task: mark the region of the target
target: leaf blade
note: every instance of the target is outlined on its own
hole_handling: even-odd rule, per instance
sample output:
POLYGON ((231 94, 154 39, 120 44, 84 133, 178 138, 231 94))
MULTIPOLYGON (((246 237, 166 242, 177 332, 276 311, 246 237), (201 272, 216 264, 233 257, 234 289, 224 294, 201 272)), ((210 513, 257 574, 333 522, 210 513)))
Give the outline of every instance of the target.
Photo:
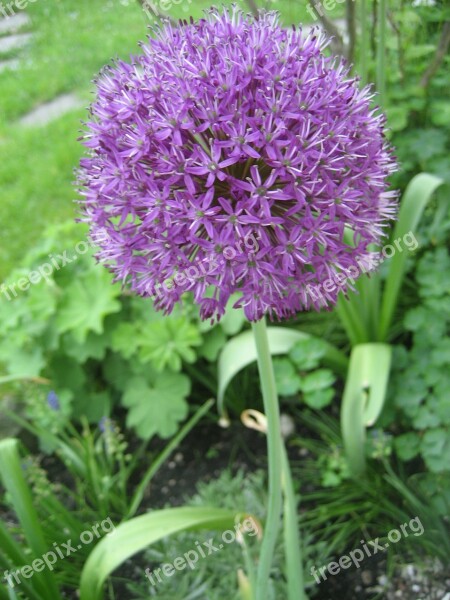
MULTIPOLYGON (((246 331, 232 339, 225 345, 219 358, 218 367, 218 394, 217 401, 219 414, 225 418, 224 403, 226 389, 233 378, 241 369, 256 361, 257 357, 255 343, 252 331, 246 331)), ((294 329, 279 327, 269 327, 267 331, 271 355, 288 354, 297 341, 313 338, 308 334, 294 329)), ((346 356, 332 345, 324 342, 326 350, 324 356, 324 361, 341 373, 345 374, 348 363, 346 356)))
MULTIPOLYGON (((443 183, 443 179, 427 173, 420 173, 411 180, 406 189, 402 200, 398 220, 395 226, 392 239, 403 238, 407 234, 416 230, 426 206, 435 190, 443 183)), ((379 332, 379 341, 386 341, 397 303, 399 292, 403 281, 406 265, 407 253, 397 251, 391 259, 389 272, 385 283, 381 305, 379 332)))
POLYGON ((202 529, 228 528, 234 526, 236 513, 225 509, 201 507, 184 507, 158 510, 135 518, 118 526, 115 530, 101 540, 91 553, 82 571, 80 589, 80 600, 100 600, 102 596, 102 588, 108 576, 121 564, 133 555, 166 536, 183 531, 202 529))
POLYGON ((366 427, 374 424, 384 405, 392 355, 392 348, 389 344, 373 343, 355 345, 352 351, 347 379, 344 391, 341 412, 341 425, 344 444, 350 467, 354 475, 359 475, 365 471, 365 447, 366 427))

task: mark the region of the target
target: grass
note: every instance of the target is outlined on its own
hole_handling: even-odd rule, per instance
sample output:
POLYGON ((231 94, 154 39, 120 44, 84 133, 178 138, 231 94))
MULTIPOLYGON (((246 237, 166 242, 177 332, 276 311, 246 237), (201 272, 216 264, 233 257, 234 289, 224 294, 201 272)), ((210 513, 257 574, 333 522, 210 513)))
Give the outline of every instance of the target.
MULTIPOLYGON (((79 134, 80 122, 86 115, 85 109, 71 112, 46 126, 23 128, 16 123, 24 114, 63 93, 75 92, 89 104, 92 94, 92 79, 102 66, 117 57, 125 59, 138 51, 137 42, 145 38, 150 20, 135 0, 39 0, 28 4, 27 11, 32 23, 23 31, 33 31, 33 37, 27 46, 8 55, 20 58, 20 68, 15 71, 6 70, 0 73, 0 221, 3 225, 0 252, 0 282, 18 264, 25 253, 40 237, 45 225, 76 217, 76 212, 73 170, 80 158, 82 147, 76 140, 79 134)), ((175 18, 201 17, 213 0, 183 0, 172 6, 171 15, 175 18)), ((303 4, 293 0, 272 0, 271 7, 280 9, 286 22, 306 21, 308 16, 303 4)), ((246 6, 242 0, 238 4, 246 6)))
POLYGON ((28 7, 34 38, 26 48, 18 51, 21 61, 20 70, 0 72, 0 195, 0 220, 3 224, 2 241, 0 252, 0 279, 4 279, 13 266, 17 265, 30 246, 37 241, 46 225, 74 217, 76 212, 74 201, 76 195, 72 185, 74 167, 78 162, 82 149, 76 140, 79 134, 80 120, 86 115, 84 110, 74 111, 44 127, 22 128, 15 122, 25 113, 63 93, 74 91, 89 103, 92 79, 102 66, 116 56, 125 58, 135 51, 138 40, 145 36, 146 17, 133 2, 124 7, 118 0, 109 3, 102 0, 53 0, 46 2, 39 0, 28 7))

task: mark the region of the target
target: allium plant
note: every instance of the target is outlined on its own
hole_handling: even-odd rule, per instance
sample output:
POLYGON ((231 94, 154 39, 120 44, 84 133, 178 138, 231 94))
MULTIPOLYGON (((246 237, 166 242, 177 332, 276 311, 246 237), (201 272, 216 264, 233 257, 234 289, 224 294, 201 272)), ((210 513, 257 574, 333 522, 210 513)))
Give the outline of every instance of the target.
POLYGON ((97 95, 83 142, 90 150, 79 171, 83 217, 91 226, 91 234, 101 239, 98 258, 123 282, 139 295, 154 297, 156 306, 169 313, 186 292, 192 292, 203 319, 221 318, 231 294, 240 295, 234 307, 243 307, 248 321, 253 321, 268 428, 270 500, 256 587, 256 599, 263 600, 281 511, 281 446, 277 398, 264 317, 281 319, 307 309, 334 305, 340 290, 345 292, 349 273, 360 273, 360 264, 371 260, 370 245, 378 244, 396 208, 395 193, 387 191, 387 179, 396 166, 384 138, 384 116, 373 107, 370 88, 361 89, 341 59, 326 55, 327 41, 318 29, 304 35, 301 29, 281 27, 277 13, 262 13, 257 21, 235 8, 219 11, 213 8, 202 21, 160 27, 129 63, 119 61, 104 69, 97 80, 97 95), (308 290, 312 288, 324 290, 320 304, 308 290), (329 292, 324 284, 330 278, 341 282, 329 292), (256 247, 241 243, 251 236, 259 241, 256 247))

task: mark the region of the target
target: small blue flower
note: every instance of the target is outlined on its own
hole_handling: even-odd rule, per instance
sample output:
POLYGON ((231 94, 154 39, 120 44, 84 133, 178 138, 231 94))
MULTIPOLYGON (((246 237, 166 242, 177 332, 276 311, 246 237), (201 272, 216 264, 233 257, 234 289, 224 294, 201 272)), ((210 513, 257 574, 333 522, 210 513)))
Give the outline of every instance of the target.
POLYGON ((106 416, 103 416, 100 420, 98 425, 101 432, 105 433, 108 428, 109 431, 113 431, 113 424, 110 418, 106 416))
POLYGON ((50 408, 54 411, 58 411, 60 408, 60 404, 59 399, 55 391, 53 390, 52 390, 48 393, 47 398, 47 403, 50 408))

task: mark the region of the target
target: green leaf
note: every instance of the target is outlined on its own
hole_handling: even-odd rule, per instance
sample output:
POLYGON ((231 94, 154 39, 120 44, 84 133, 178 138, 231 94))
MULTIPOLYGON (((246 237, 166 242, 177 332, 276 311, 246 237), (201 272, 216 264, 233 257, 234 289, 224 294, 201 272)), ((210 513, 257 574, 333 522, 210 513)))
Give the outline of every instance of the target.
POLYGON ((203 335, 203 342, 201 347, 199 351, 199 354, 206 359, 211 362, 216 362, 218 355, 227 341, 227 338, 224 332, 221 328, 216 326, 211 330, 203 335))
POLYGON ((224 315, 220 321, 219 325, 228 336, 234 336, 241 330, 246 322, 245 314, 242 308, 233 308, 233 304, 242 296, 239 292, 231 296, 228 302, 224 315))
POLYGON ((415 130, 413 139, 411 140, 410 147, 410 151, 414 154, 419 157, 422 162, 439 155, 446 154, 447 137, 445 132, 436 128, 429 128, 427 129, 419 129, 415 130))
POLYGON ((420 448, 420 438, 418 434, 413 432, 409 432, 398 436, 394 438, 394 443, 396 451, 399 457, 404 461, 408 461, 417 456, 419 452, 420 448))
POLYGON ((323 475, 322 477, 322 481, 321 482, 324 487, 335 487, 339 486, 342 482, 342 477, 338 474, 334 472, 330 471, 326 471, 323 475))
POLYGON ((98 423, 102 417, 111 415, 111 399, 110 394, 107 390, 102 392, 81 394, 76 397, 76 415, 73 415, 78 419, 83 416, 91 423, 98 423))
MULTIPOLYGON (((415 232, 426 206, 434 192, 442 184, 443 180, 427 173, 421 173, 413 178, 407 187, 402 199, 399 215, 392 237, 393 240, 402 239, 411 232, 415 232)), ((403 252, 397 251, 390 260, 388 274, 384 288, 381 307, 379 329, 379 340, 386 340, 388 336, 393 317, 396 309, 399 294, 403 281, 408 253, 404 249, 403 252)))
POLYGON ((440 455, 445 447, 448 436, 448 432, 443 428, 439 428, 430 430, 425 433, 422 439, 421 449, 422 451, 431 455, 440 455))
POLYGON ((304 401, 308 406, 317 410, 325 407, 329 405, 334 397, 335 391, 332 387, 335 381, 335 377, 331 370, 325 369, 319 369, 301 378, 300 386, 304 396, 304 401))
POLYGON ((120 292, 120 288, 112 283, 112 277, 105 269, 99 266, 86 274, 83 278, 73 280, 64 291, 64 296, 57 314, 56 320, 60 333, 71 331, 75 339, 83 344, 89 332, 103 333, 103 321, 106 316, 112 313, 118 312, 121 308, 120 302, 116 299, 120 292))
POLYGON ((428 467, 432 472, 437 473, 447 470, 450 463, 450 440, 449 431, 444 428, 437 428, 426 431, 421 442, 421 452, 428 467))
POLYGON ((408 44, 406 48, 407 48, 407 55, 409 59, 413 62, 420 58, 427 57, 435 52, 435 46, 432 44, 408 44))
MULTIPOLYGON (((436 399, 436 405, 435 409, 436 413, 439 418, 440 422, 445 425, 450 425, 450 404, 448 400, 448 390, 450 386, 447 380, 445 388, 441 396, 436 399)), ((435 392, 437 391, 435 388, 435 392)), ((448 373, 447 376, 448 379, 448 373)))
POLYGON ((185 507, 156 510, 123 523, 99 542, 90 555, 82 571, 80 589, 80 600, 101 600, 103 596, 102 591, 104 583, 111 573, 133 555, 167 536, 184 531, 210 530, 215 529, 224 530, 234 528, 236 513, 228 510, 204 507, 185 507))
MULTIPOLYGON (((19 520, 28 544, 33 553, 33 557, 40 557, 49 551, 41 526, 40 520, 36 511, 30 489, 24 477, 18 447, 18 440, 9 438, 0 441, 0 477, 5 488, 11 497, 15 512, 19 520)), ((34 584, 41 592, 43 598, 51 598, 57 600, 61 598, 52 573, 46 570, 39 573, 34 573, 34 584)))
POLYGON ((81 364, 85 363, 88 359, 93 358, 97 360, 100 360, 104 358, 108 344, 108 336, 104 334, 100 335, 93 333, 89 333, 84 343, 80 343, 73 335, 71 331, 70 333, 64 334, 62 338, 62 347, 65 353, 70 357, 74 359, 81 364))
POLYGON ((341 412, 341 425, 344 444, 350 467, 354 476, 359 476, 365 469, 365 451, 366 427, 373 425, 381 412, 385 401, 387 385, 390 371, 392 348, 386 344, 369 343, 355 346, 352 350, 349 369, 344 391, 341 412))
POLYGON ((325 369, 319 369, 301 378, 301 390, 305 393, 310 393, 329 388, 333 385, 335 381, 335 377, 331 370, 325 369))
POLYGON ((312 391, 304 394, 304 402, 311 408, 318 410, 322 409, 330 405, 332 401, 335 394, 334 389, 321 389, 319 390, 312 391))
POLYGON ((16 328, 23 317, 27 315, 28 311, 27 303, 23 297, 8 301, 8 300, 0 296, 0 332, 3 336, 8 332, 16 328))
POLYGON ((188 411, 188 405, 185 399, 190 391, 190 380, 184 375, 168 372, 160 373, 151 387, 144 377, 136 377, 130 381, 122 398, 122 403, 129 408, 127 419, 127 427, 133 427, 142 439, 149 439, 156 434, 163 438, 168 438, 176 433, 180 421, 186 418, 188 411))
POLYGON ((56 355, 50 365, 50 369, 53 381, 55 382, 56 387, 67 388, 76 393, 82 390, 86 382, 87 377, 86 372, 78 362, 64 354, 56 355))
POLYGON ((5 345, 0 345, 0 361, 5 364, 9 375, 19 378, 29 378, 39 376, 45 365, 45 358, 42 349, 36 346, 31 349, 25 348, 21 348, 9 347, 5 345))
POLYGON ((399 105, 401 106, 388 106, 386 110, 387 115, 387 119, 390 129, 395 132, 400 131, 406 128, 408 123, 408 118, 409 108, 406 106, 399 105))
POLYGON ((29 335, 36 336, 42 334, 49 324, 49 320, 56 313, 57 299, 57 293, 55 288, 41 283, 31 287, 26 297, 27 314, 23 325, 29 335))
MULTIPOLYGON (((407 415, 411 418, 416 416, 421 403, 428 393, 428 389, 422 379, 411 378, 409 381, 405 381, 395 396, 395 403, 396 407, 403 409, 407 415)), ((405 378, 408 376, 406 373, 405 378)))
POLYGON ((404 321, 404 325, 407 330, 412 331, 417 331, 423 329, 426 325, 430 316, 430 312, 423 306, 419 306, 408 311, 405 317, 404 321))
POLYGON ((435 125, 439 127, 447 127, 450 120, 450 103, 446 100, 435 100, 431 102, 430 111, 429 111, 431 122, 435 125))
POLYGON ((421 297, 427 299, 431 297, 435 297, 439 298, 450 294, 450 283, 448 275, 450 268, 450 257, 447 248, 441 247, 432 252, 426 253, 419 262, 417 269, 416 276, 418 282, 420 286, 420 293, 421 297))
POLYGON ((142 328, 139 338, 140 348, 140 359, 144 362, 150 362, 157 370, 161 371, 167 367, 174 371, 180 371, 183 360, 189 363, 193 363, 196 359, 196 352, 192 349, 202 344, 202 339, 197 327, 183 318, 170 317, 163 320, 149 323, 142 328))
POLYGON ((300 387, 300 378, 291 361, 285 358, 280 359, 275 359, 273 362, 275 378, 278 393, 282 396, 291 396, 297 393, 300 387))
POLYGON ((297 342, 290 351, 289 354, 290 359, 297 365, 300 370, 304 371, 311 370, 317 367, 324 356, 326 352, 326 346, 322 340, 314 338, 305 338, 297 342))
POLYGON ((135 323, 121 322, 112 333, 111 342, 111 346, 114 351, 119 353, 126 359, 130 359, 137 351, 139 347, 139 339, 138 335, 139 329, 139 324, 135 323))
MULTIPOLYGON (((224 402, 226 389, 234 376, 246 366, 255 362, 257 358, 256 347, 252 331, 246 331, 232 339, 226 344, 220 355, 218 365, 218 409, 221 416, 226 417, 224 410, 224 402)), ((305 333, 292 329, 280 327, 268 327, 267 332, 271 355, 287 354, 299 340, 308 339, 312 337, 305 333)), ((326 350, 323 361, 340 373, 345 374, 348 363, 346 356, 332 345, 324 342, 326 350)))

